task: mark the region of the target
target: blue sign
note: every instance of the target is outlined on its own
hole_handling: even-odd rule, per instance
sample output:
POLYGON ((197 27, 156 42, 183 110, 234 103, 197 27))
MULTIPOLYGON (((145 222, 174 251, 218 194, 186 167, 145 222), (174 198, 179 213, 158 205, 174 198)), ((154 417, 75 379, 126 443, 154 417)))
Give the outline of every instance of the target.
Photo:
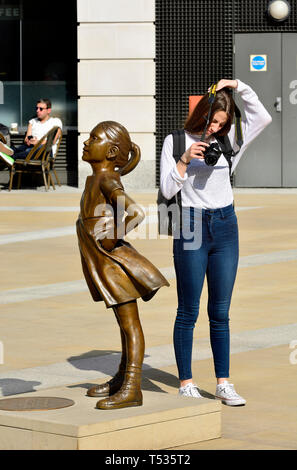
POLYGON ((253 71, 266 71, 267 69, 267 56, 265 55, 251 55, 250 58, 250 70, 253 71))

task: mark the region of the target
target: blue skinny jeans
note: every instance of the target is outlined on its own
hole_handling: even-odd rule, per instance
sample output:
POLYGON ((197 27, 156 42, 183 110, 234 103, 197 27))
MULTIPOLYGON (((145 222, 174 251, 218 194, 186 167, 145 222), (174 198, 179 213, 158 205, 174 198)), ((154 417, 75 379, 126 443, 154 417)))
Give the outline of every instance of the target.
POLYGON ((200 230, 201 238, 201 243, 194 243, 187 233, 186 239, 182 232, 178 238, 174 238, 173 251, 177 283, 178 305, 177 314, 174 327, 174 346, 179 378, 181 380, 192 379, 191 365, 192 361, 193 332, 199 311, 200 298, 206 274, 208 289, 208 313, 210 329, 210 339, 214 362, 215 374, 217 378, 229 377, 230 340, 229 327, 229 308, 238 265, 238 231, 237 218, 233 206, 231 205, 220 209, 210 210, 199 210, 199 216, 195 215, 193 208, 189 208, 189 221, 192 234, 200 230))

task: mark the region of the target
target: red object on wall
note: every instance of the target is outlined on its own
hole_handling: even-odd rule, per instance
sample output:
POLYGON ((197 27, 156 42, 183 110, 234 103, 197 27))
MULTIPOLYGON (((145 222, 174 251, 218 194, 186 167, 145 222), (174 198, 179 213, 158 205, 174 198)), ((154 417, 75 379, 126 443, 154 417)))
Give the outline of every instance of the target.
POLYGON ((201 99, 204 96, 202 95, 192 95, 190 96, 189 97, 189 115, 192 114, 193 111, 197 104, 201 99))

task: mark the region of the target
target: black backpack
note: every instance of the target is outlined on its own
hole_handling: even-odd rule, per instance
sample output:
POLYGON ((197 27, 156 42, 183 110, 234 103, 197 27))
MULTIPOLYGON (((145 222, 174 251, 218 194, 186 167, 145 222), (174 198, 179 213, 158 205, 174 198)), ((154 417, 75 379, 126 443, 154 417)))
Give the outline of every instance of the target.
MULTIPOLYGON (((160 235, 173 235, 173 221, 175 218, 181 223, 181 190, 169 200, 164 197, 160 189, 159 189, 157 198, 158 212, 158 231, 160 235)), ((176 162, 178 161, 185 151, 185 132, 183 128, 172 132, 173 140, 173 156, 176 162)), ((235 155, 228 136, 219 136, 215 135, 215 136, 228 163, 229 167, 229 173, 231 179, 231 170, 232 164, 231 157, 235 155)))

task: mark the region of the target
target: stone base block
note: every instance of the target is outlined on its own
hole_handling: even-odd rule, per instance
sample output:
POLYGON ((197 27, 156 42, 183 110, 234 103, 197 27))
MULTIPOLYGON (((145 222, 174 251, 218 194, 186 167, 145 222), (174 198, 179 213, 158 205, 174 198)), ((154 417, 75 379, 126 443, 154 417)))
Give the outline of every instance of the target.
POLYGON ((197 400, 166 393, 159 393, 147 391, 143 391, 144 401, 144 406, 117 410, 99 410, 94 407, 98 399, 87 397, 86 393, 87 383, 74 386, 55 388, 13 396, 36 397, 59 397, 73 400, 75 404, 67 408, 44 411, 0 411, 0 450, 7 450, 144 450, 165 449, 221 437, 221 405, 219 401, 205 398, 197 400))

